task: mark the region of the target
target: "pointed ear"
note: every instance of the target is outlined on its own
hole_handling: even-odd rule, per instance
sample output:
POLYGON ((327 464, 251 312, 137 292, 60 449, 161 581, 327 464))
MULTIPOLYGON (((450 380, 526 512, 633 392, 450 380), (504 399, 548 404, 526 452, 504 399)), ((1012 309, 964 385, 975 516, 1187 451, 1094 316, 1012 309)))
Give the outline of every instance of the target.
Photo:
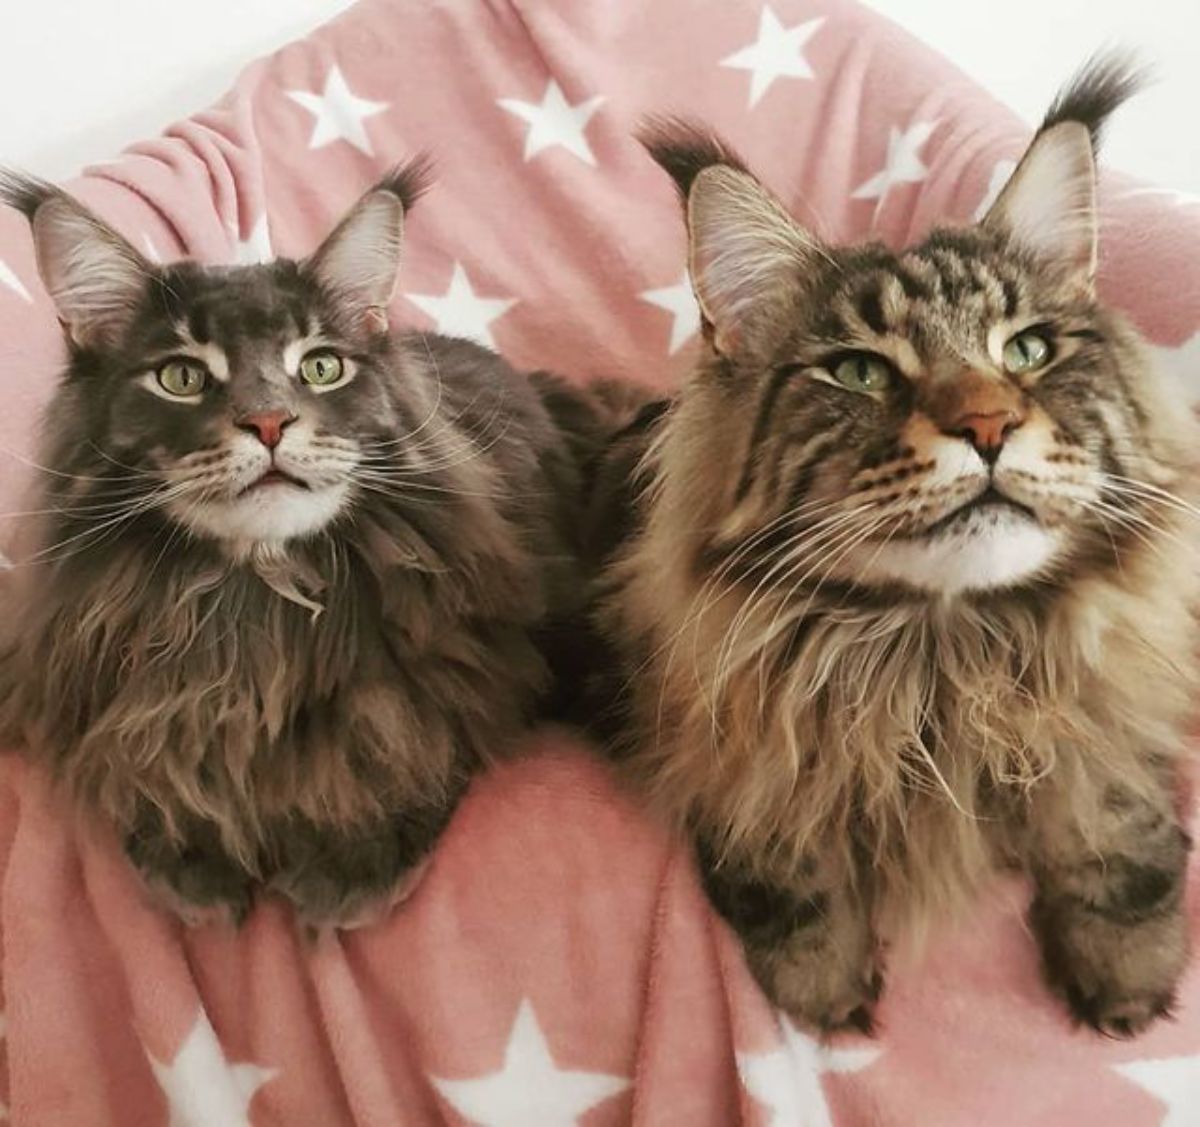
POLYGON ((386 307, 396 286, 403 238, 404 210, 400 200, 389 192, 373 191, 363 197, 327 238, 309 261, 309 268, 321 285, 342 300, 367 309, 386 307))
POLYGON ((1098 226, 1096 200, 1096 172, 1092 140, 1087 124, 1066 119, 1040 131, 982 223, 986 227, 1005 232, 1020 245, 1041 258, 1061 264, 1086 289, 1092 288, 1096 266, 1098 226))
POLYGON ((426 188, 428 177, 428 162, 422 157, 396 170, 364 195, 307 261, 306 267, 324 288, 341 300, 359 308, 377 329, 387 328, 386 308, 396 288, 403 240, 406 211, 426 188))
POLYGON ((686 204, 689 239, 689 272, 701 311, 711 328, 711 342, 718 352, 727 356, 744 344, 749 331, 773 315, 801 288, 805 265, 821 254, 818 242, 790 218, 775 198, 746 171, 723 163, 704 167, 691 181, 686 204))
POLYGON ((41 182, 6 176, 0 188, 0 198, 26 212, 31 226, 39 272, 69 338, 78 346, 90 347, 113 343, 125 331, 146 291, 147 280, 155 276, 155 267, 127 241, 70 196, 41 182))

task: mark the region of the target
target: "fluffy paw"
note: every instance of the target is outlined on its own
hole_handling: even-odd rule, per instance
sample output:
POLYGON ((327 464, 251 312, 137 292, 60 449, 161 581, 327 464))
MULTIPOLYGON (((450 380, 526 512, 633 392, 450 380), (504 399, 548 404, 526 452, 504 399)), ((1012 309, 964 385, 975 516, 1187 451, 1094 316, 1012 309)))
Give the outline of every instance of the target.
POLYGON ((411 895, 426 867, 425 859, 412 863, 401 839, 396 833, 385 830, 370 834, 323 833, 310 827, 288 836, 284 844, 284 859, 271 878, 270 886, 292 902, 302 923, 316 928, 331 927, 347 929, 366 927, 383 920, 399 902, 411 895))
POLYGON ((852 963, 831 956, 826 947, 803 947, 798 944, 790 944, 776 950, 748 952, 751 967, 768 997, 798 1023, 823 1034, 852 1031, 871 1036, 875 1031, 875 1009, 884 985, 883 973, 873 953, 852 963))
POLYGON ((177 916, 190 928, 219 923, 237 926, 244 922, 252 907, 253 893, 252 876, 210 841, 200 840, 177 843, 161 836, 139 834, 130 836, 126 843, 126 852, 141 874, 154 901, 177 916))
POLYGON ((1110 920, 1079 908, 1055 914, 1035 909, 1034 918, 1041 940, 1045 970, 1050 985, 1064 998, 1075 1020, 1109 1037, 1122 1039, 1136 1036, 1157 1020, 1171 1015, 1177 985, 1187 959, 1186 926, 1182 911, 1173 910, 1162 917, 1131 923, 1110 920))

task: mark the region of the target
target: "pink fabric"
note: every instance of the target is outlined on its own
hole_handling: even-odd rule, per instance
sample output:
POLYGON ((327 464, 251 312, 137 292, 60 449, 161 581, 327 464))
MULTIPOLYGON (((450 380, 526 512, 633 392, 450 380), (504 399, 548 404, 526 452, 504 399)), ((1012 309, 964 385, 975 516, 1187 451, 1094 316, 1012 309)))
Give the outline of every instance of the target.
MULTIPOLYGON (((878 1041, 849 1038, 823 1050, 779 1020, 749 980, 734 939, 708 912, 687 856, 616 794, 602 767, 565 732, 531 737, 528 758, 476 783, 413 898, 380 926, 312 941, 279 903, 262 903, 243 930, 186 930, 152 908, 105 830, 77 826, 37 773, 12 756, 0 761, 0 909, 7 1066, 0 1094, 16 1124, 80 1127, 459 1124, 813 1125, 959 1127, 1179 1127, 1200 1122, 1200 972, 1188 975, 1177 1019, 1126 1045, 1074 1031, 1041 984, 1017 886, 989 892, 968 925, 939 933, 923 956, 895 961, 878 1041)), ((426 148, 438 157, 438 184, 413 214, 397 319, 489 336, 518 366, 555 368, 578 379, 615 374, 670 389, 688 364, 695 314, 679 299, 684 239, 671 187, 629 137, 643 111, 685 109, 726 133, 794 210, 831 238, 910 239, 937 219, 968 219, 1027 136, 1017 121, 944 61, 849 0, 736 0, 699 6, 681 0, 571 0, 526 6, 511 0, 366 0, 338 21, 248 69, 222 103, 76 181, 73 189, 153 253, 228 262, 245 245, 298 256, 384 167, 426 148), (535 113, 552 82, 561 99, 555 135, 535 113), (744 68, 774 56, 779 76, 744 68)), ((1176 366, 1190 373, 1200 326, 1200 213, 1185 199, 1113 178, 1106 185, 1103 287, 1176 366)), ((21 219, 0 214, 0 437, 2 510, 15 513, 62 347, 21 219)))

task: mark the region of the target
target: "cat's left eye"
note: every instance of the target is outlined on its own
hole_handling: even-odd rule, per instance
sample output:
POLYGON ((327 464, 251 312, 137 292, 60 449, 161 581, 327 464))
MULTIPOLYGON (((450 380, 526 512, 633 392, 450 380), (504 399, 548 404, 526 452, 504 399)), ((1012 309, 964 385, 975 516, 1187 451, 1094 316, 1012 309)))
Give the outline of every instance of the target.
POLYGON ((1005 370, 1011 374, 1022 374, 1038 370, 1046 365, 1052 357, 1052 348, 1049 341, 1043 333, 1033 330, 1026 330, 1010 338, 1003 348, 1002 359, 1005 370))
POLYGON ((307 384, 319 387, 331 387, 342 381, 345 373, 344 361, 335 353, 328 351, 317 351, 309 354, 302 359, 300 365, 300 377, 307 384))
POLYGON ((892 370, 890 364, 882 358, 870 353, 855 353, 844 357, 833 366, 832 374, 837 383, 850 390, 869 394, 885 391, 892 381, 892 370))
POLYGON ((179 398, 194 398, 204 391, 208 383, 208 371, 200 362, 187 359, 172 359, 163 364, 155 374, 159 386, 170 395, 179 398))

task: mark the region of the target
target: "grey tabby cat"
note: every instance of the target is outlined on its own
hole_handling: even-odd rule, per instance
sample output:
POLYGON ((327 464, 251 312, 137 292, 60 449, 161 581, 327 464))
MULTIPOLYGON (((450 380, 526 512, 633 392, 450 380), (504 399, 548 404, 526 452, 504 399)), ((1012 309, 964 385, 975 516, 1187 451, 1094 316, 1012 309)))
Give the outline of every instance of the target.
POLYGON ((414 161, 370 190, 309 259, 242 267, 156 266, 75 200, 47 184, 10 175, 0 183, 0 195, 30 218, 40 270, 64 328, 71 359, 46 418, 40 549, 8 578, 0 650, 0 732, 26 743, 75 797, 116 824, 136 865, 185 915, 244 914, 259 881, 287 896, 309 922, 353 922, 398 893, 439 836, 470 776, 530 719, 549 678, 539 641, 575 596, 571 518, 577 503, 578 469, 545 401, 570 397, 550 376, 524 377, 472 342, 389 330, 387 306, 395 288, 406 212, 424 188, 425 166, 414 161))
POLYGON ((751 968, 778 1005, 818 1029, 869 1028, 882 980, 881 937, 902 936, 975 897, 998 865, 1019 865, 1036 885, 1031 917, 1049 976, 1077 1018, 1110 1035, 1131 1035, 1168 1010, 1189 950, 1182 887, 1189 842, 1176 811, 1179 755, 1196 672, 1197 535, 1189 501, 1200 443, 1188 410, 1151 372, 1135 330, 1096 298, 1095 140, 1105 119, 1136 83, 1111 57, 1090 65, 1057 99, 1011 180, 981 224, 937 230, 909 249, 827 246, 795 222, 727 147, 699 128, 667 122, 648 136, 649 151, 672 176, 686 205, 692 281, 704 316, 705 351, 676 401, 650 405, 610 445, 598 473, 591 528, 627 531, 596 546, 609 559, 599 620, 621 669, 615 740, 631 781, 696 843, 711 900, 742 937, 751 968))

